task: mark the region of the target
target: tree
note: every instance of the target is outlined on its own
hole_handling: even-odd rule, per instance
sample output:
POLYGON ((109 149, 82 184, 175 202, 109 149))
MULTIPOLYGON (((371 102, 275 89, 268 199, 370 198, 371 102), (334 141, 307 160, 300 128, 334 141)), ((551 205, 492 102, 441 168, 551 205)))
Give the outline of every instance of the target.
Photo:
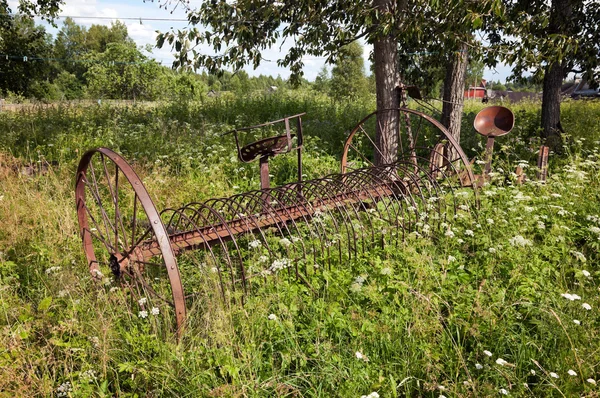
POLYGON ((497 19, 490 27, 490 45, 494 51, 492 55, 513 66, 513 77, 520 77, 525 72, 533 71, 533 76, 539 80, 543 80, 543 92, 541 122, 541 137, 545 139, 560 135, 560 87, 564 78, 571 72, 585 73, 589 81, 597 84, 600 79, 600 29, 598 23, 600 19, 600 2, 584 0, 504 0, 507 11, 504 17, 497 19))
MULTIPOLYGON (((261 62, 263 50, 274 45, 280 39, 294 41, 288 51, 277 61, 279 65, 290 68, 292 82, 298 83, 302 75, 303 55, 327 56, 328 62, 332 63, 341 47, 362 38, 375 45, 374 58, 377 87, 377 109, 398 108, 399 100, 395 90, 399 83, 397 68, 396 43, 408 14, 404 11, 407 1, 373 0, 372 4, 348 0, 314 2, 309 0, 281 2, 246 0, 231 2, 224 0, 203 1, 198 9, 188 13, 190 24, 206 26, 201 30, 195 27, 185 30, 160 34, 157 43, 160 48, 166 42, 172 45, 179 54, 174 67, 205 67, 214 72, 228 65, 239 71, 248 62, 256 68, 261 62), (205 43, 218 54, 210 55, 197 51, 197 47, 205 43)), ((397 148, 394 143, 397 120, 382 120, 378 125, 382 127, 377 134, 383 152, 391 159, 396 158, 397 148)))
POLYGON ((134 45, 123 43, 108 43, 105 53, 91 53, 89 60, 91 64, 85 76, 88 82, 88 91, 93 96, 103 98, 143 100, 153 100, 157 98, 163 88, 159 83, 162 73, 160 65, 144 56, 134 45))
POLYGON ((8 55, 0 64, 0 90, 7 90, 28 96, 31 83, 37 80, 46 80, 51 71, 51 67, 47 60, 39 58, 51 58, 51 40, 43 27, 35 25, 33 19, 26 16, 17 15, 8 17, 0 27, 0 53, 8 55))
POLYGON ((354 99, 368 95, 366 76, 365 78, 364 70, 363 47, 356 41, 341 48, 331 73, 331 79, 329 83, 330 91, 333 98, 338 101, 345 99, 354 99))

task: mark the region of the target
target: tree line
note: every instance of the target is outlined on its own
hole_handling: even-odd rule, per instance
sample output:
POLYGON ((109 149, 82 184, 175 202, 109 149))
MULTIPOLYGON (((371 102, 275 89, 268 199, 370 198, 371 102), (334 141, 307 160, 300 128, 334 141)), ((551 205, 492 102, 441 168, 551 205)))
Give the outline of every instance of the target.
POLYGON ((227 71, 196 73, 189 71, 177 71, 170 67, 162 65, 143 52, 128 35, 127 26, 118 20, 109 26, 93 24, 89 28, 76 24, 72 18, 66 18, 55 37, 48 34, 43 26, 37 25, 30 16, 5 14, 0 16, 0 97, 17 100, 32 99, 47 101, 89 99, 157 100, 162 99, 185 100, 198 100, 212 90, 216 92, 230 91, 236 93, 246 93, 284 87, 289 83, 280 77, 264 76, 250 77, 243 69, 234 73, 227 71))

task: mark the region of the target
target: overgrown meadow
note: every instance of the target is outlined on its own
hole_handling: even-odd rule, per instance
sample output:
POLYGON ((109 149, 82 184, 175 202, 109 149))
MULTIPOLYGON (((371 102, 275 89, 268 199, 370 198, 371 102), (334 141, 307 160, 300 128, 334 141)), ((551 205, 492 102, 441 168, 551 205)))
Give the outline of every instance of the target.
MULTIPOLYGON (((205 396, 210 397, 363 397, 600 396, 600 177, 600 102, 575 101, 563 102, 564 151, 551 155, 549 178, 545 184, 535 181, 540 104, 532 103, 509 105, 517 117, 513 132, 496 140, 492 180, 479 191, 479 211, 459 213, 439 229, 409 235, 397 245, 375 246, 345 261, 335 261, 308 275, 311 288, 283 272, 262 278, 244 304, 223 301, 209 274, 179 343, 167 327, 169 314, 121 305, 119 288, 99 286, 90 279, 79 237, 74 196, 75 173, 80 156, 88 149, 104 145, 122 154, 135 167, 159 209, 255 189, 259 186, 258 165, 238 162, 231 136, 221 136, 224 131, 304 112, 305 150, 304 172, 309 179, 338 171, 343 141, 348 131, 375 107, 373 100, 340 104, 310 92, 282 91, 269 96, 247 98, 221 97, 194 103, 158 103, 147 106, 60 107, 0 114, 0 396, 115 397, 205 396), (522 185, 516 184, 515 167, 523 167, 529 179, 522 185)), ((479 172, 485 142, 473 130, 472 121, 482 104, 466 104, 461 140, 463 147, 479 172)), ((271 162, 274 184, 295 180, 295 157, 280 156, 271 162)), ((472 206, 476 199, 467 189, 457 194, 457 201, 472 206)))

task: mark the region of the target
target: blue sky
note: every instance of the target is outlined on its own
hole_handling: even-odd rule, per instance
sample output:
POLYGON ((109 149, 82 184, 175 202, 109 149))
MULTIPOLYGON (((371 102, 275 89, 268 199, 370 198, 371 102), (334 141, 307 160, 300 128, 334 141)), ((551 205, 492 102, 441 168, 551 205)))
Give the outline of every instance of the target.
MULTIPOLYGON (((125 19, 121 21, 126 24, 130 37, 140 46, 155 45, 156 30, 164 32, 174 29, 184 29, 187 25, 186 18, 186 12, 180 7, 172 11, 159 8, 159 2, 136 0, 110 1, 92 0, 66 0, 59 15, 74 17, 77 24, 88 26, 95 24, 110 25, 112 21, 122 18, 142 18, 137 20, 125 19), (144 18, 156 18, 175 19, 172 21, 154 21, 144 20, 144 18), (88 19, 83 17, 94 17, 88 19)), ((262 62, 259 68, 255 70, 251 67, 245 68, 250 75, 280 75, 284 78, 289 77, 289 70, 277 66, 275 61, 283 55, 290 44, 284 44, 283 46, 277 45, 263 53, 263 59, 273 60, 273 62, 262 62)), ((325 58, 310 56, 304 59, 304 72, 306 79, 313 81, 325 63, 325 58)), ((510 73, 510 68, 502 64, 495 70, 485 70, 484 79, 504 81, 510 73)), ((162 49, 154 49, 150 55, 165 65, 170 65, 173 60, 172 50, 166 44, 162 49)), ((369 71, 368 56, 373 47, 365 46, 365 61, 366 70, 369 71)), ((190 0, 190 7, 194 8, 200 4, 202 0, 190 0)), ((49 33, 54 34, 59 30, 46 24, 49 33)), ((11 7, 16 11, 16 1, 10 0, 11 7)), ((204 48, 201 52, 210 53, 209 48, 204 48)), ((63 21, 58 18, 57 23, 59 28, 63 21)))

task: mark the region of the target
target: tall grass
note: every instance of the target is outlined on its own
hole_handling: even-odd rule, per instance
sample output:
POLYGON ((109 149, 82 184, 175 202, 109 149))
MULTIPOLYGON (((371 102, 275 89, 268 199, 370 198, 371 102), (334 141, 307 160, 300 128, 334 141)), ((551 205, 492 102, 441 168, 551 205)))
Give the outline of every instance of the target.
MULTIPOLYGON (((224 305, 209 274, 199 290, 205 292, 191 307, 192 316, 180 343, 155 333, 163 315, 141 318, 119 302, 119 292, 99 289, 89 280, 77 231, 73 189, 75 168, 82 152, 93 146, 111 146, 134 163, 159 208, 258 187, 256 164, 242 165, 234 159, 233 143, 219 136, 225 130, 306 111, 306 173, 313 178, 337 169, 343 134, 374 107, 373 102, 338 104, 306 94, 278 93, 270 97, 215 99, 203 104, 162 104, 153 108, 107 107, 50 109, 32 113, 0 113, 0 310, 0 396, 223 396, 359 396, 376 392, 381 396, 496 396, 506 392, 514 396, 597 396, 599 332, 600 200, 600 103, 570 102, 563 104, 563 126, 568 133, 566 154, 551 156, 551 177, 547 184, 515 185, 511 173, 518 162, 529 161, 528 175, 532 179, 540 104, 512 105, 517 118, 514 132, 497 140, 494 181, 481 191, 481 207, 476 217, 465 213, 431 237, 409 236, 403 244, 373 249, 351 260, 318 269, 308 277, 314 292, 282 272, 257 282, 245 305, 224 305), (23 166, 51 161, 47 171, 22 174, 23 166)), ((461 141, 472 157, 481 154, 480 140, 470 126, 480 105, 467 104, 461 141)), ((281 157, 273 165, 276 183, 293 179, 291 160, 281 157)))

